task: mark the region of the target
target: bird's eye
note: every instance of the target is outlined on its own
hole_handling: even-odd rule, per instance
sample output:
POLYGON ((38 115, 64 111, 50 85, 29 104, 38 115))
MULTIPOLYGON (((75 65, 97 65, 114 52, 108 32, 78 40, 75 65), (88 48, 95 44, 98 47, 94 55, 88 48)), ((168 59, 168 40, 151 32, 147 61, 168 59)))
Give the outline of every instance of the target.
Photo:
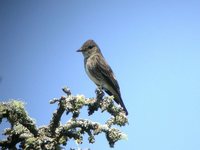
POLYGON ((91 45, 87 47, 90 49, 92 49, 94 47, 91 45))

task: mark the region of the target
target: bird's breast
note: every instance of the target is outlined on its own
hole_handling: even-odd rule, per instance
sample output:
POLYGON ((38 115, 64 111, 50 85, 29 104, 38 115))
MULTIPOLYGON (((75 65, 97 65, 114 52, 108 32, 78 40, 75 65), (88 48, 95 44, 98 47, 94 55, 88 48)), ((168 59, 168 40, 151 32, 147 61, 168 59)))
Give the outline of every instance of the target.
POLYGON ((97 74, 99 73, 95 72, 95 68, 92 69, 94 70, 88 70, 92 68, 93 67, 87 67, 92 64, 88 64, 90 63, 88 59, 86 62, 85 60, 85 70, 88 76, 95 84, 100 85, 101 85, 101 81, 98 79, 98 75, 97 74))

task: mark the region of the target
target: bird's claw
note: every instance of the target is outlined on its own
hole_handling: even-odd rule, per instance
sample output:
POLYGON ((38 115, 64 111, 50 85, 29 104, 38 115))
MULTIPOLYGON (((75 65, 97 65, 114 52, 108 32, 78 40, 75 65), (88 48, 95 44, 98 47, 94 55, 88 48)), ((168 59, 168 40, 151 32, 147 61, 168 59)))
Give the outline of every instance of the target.
POLYGON ((97 100, 102 99, 104 95, 104 93, 102 89, 103 88, 97 88, 95 91, 97 98, 97 100))

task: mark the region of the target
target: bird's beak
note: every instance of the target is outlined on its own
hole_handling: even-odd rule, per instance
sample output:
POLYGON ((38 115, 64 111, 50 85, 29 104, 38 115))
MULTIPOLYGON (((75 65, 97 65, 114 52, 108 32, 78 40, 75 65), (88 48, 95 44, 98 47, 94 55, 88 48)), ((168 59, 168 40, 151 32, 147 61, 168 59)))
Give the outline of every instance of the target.
POLYGON ((82 49, 81 48, 76 51, 77 52, 82 52, 82 49))

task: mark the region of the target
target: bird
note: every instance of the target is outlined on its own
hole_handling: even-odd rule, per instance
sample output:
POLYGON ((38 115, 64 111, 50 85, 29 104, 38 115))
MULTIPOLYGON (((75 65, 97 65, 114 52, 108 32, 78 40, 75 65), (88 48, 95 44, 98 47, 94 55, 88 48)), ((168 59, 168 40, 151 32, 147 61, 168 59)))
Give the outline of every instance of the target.
POLYGON ((124 104, 121 96, 120 89, 119 85, 111 68, 108 64, 103 56, 99 47, 95 42, 94 40, 90 39, 83 44, 81 48, 76 51, 78 52, 82 52, 82 53, 84 57, 84 67, 87 74, 92 81, 96 84, 98 88, 104 90, 107 94, 111 96, 112 94, 114 97, 114 101, 122 107, 126 114, 127 116, 128 114, 128 112, 124 104))

